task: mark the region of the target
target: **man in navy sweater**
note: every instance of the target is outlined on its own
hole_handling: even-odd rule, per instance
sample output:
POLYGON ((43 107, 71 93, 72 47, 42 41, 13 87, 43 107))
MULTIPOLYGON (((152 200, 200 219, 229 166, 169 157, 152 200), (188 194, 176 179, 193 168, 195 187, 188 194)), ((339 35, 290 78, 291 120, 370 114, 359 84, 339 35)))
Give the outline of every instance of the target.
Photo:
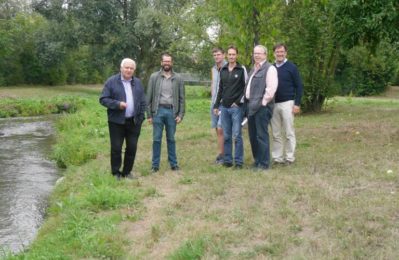
POLYGON ((273 138, 272 149, 272 153, 273 163, 286 165, 291 164, 295 161, 294 152, 295 154, 296 141, 294 125, 294 116, 300 113, 300 106, 303 89, 303 85, 297 68, 295 64, 287 60, 287 47, 283 44, 278 44, 273 47, 274 55, 276 60, 275 64, 278 74, 278 85, 275 97, 275 104, 271 121, 273 138))

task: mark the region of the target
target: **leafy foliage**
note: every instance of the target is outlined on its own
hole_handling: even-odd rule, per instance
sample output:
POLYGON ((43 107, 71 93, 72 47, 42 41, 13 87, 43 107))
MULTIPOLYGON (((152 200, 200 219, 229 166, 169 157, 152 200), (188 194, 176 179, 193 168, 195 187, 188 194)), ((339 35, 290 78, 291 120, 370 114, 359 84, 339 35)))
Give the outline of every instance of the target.
MULTIPOLYGON (((216 46, 226 47, 232 43, 240 49, 239 62, 249 67, 252 62, 252 50, 255 44, 263 44, 269 48, 278 42, 288 43, 289 58, 298 65, 304 81, 305 91, 303 102, 304 109, 316 111, 321 110, 325 100, 338 93, 359 89, 352 92, 362 95, 376 93, 386 87, 388 81, 397 82, 399 77, 399 59, 395 55, 390 65, 380 67, 376 76, 374 68, 366 68, 370 73, 361 74, 368 83, 364 84, 355 80, 361 68, 353 58, 360 59, 360 64, 385 61, 389 56, 379 57, 374 62, 373 57, 388 54, 377 51, 381 43, 388 43, 392 52, 398 52, 399 32, 399 3, 395 0, 372 1, 354 0, 279 1, 199 0, 118 0, 114 1, 96 0, 32 0, 31 5, 19 0, 0 0, 0 85, 40 84, 51 85, 83 83, 101 83, 112 74, 118 71, 120 60, 126 56, 136 60, 138 65, 136 75, 142 78, 145 85, 151 73, 159 69, 159 58, 161 53, 168 51, 174 56, 174 68, 179 72, 191 72, 208 78, 212 62, 211 49, 216 46), (384 78, 377 91, 367 89, 380 78, 384 78), (343 78, 352 82, 343 87, 343 78), (367 55, 354 55, 360 51, 367 55)), ((269 50, 269 60, 273 60, 273 53, 269 50)))
POLYGON ((339 44, 333 22, 334 12, 330 5, 320 1, 311 1, 307 2, 299 1, 295 1, 285 7, 286 18, 281 23, 281 27, 288 37, 287 43, 289 56, 298 65, 304 84, 304 93, 303 104, 306 110, 316 111, 320 111, 325 100, 338 92, 334 87, 333 83, 335 70, 339 53, 339 44))
POLYGON ((226 47, 231 44, 236 45, 241 53, 240 56, 243 64, 250 65, 252 61, 252 53, 254 45, 262 44, 266 46, 269 46, 274 44, 279 33, 279 27, 269 25, 274 24, 280 19, 281 11, 279 8, 282 4, 282 2, 266 0, 264 1, 242 1, 218 0, 216 1, 207 1, 216 14, 215 18, 217 22, 215 27, 220 35, 219 44, 226 47), (232 20, 232 14, 234 14, 234 18, 232 20))
POLYGON ((345 47, 351 47, 359 44, 363 44, 370 47, 374 52, 381 41, 387 41, 391 43, 399 42, 399 2, 394 0, 372 1, 353 0, 351 1, 340 0, 342 1, 332 1, 332 4, 336 7, 335 15, 336 25, 341 33, 340 37, 345 47))
POLYGON ((343 70, 343 75, 341 80, 343 87, 343 94, 352 94, 358 96, 366 96, 379 94, 386 90, 389 85, 391 80, 395 74, 395 69, 397 68, 397 64, 395 64, 395 60, 399 60, 399 54, 395 55, 394 48, 386 43, 379 45, 375 55, 371 54, 369 49, 363 46, 355 46, 346 53, 346 65, 343 70))

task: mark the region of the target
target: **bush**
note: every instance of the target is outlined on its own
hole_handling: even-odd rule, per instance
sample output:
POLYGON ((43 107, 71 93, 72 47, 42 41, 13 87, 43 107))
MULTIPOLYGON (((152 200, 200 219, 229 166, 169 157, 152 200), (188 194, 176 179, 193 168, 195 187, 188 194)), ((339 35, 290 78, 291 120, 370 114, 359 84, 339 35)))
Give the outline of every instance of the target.
POLYGON ((373 54, 364 46, 357 46, 349 50, 346 55, 346 68, 343 68, 343 72, 341 82, 343 86, 343 94, 349 94, 351 93, 356 96, 364 96, 380 94, 386 90, 390 83, 390 81, 393 77, 397 68, 397 59, 399 58, 394 56, 395 49, 387 44, 381 44, 378 48, 375 54, 373 54))

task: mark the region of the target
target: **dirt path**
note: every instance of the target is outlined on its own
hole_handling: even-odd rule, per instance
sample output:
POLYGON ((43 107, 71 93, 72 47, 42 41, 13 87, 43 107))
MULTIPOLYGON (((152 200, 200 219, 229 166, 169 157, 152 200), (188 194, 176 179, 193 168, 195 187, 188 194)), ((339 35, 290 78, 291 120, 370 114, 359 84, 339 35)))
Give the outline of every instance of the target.
POLYGON ((141 185, 144 188, 149 188, 154 187, 156 190, 156 196, 147 197, 143 202, 145 208, 145 212, 140 220, 133 222, 123 222, 121 225, 122 230, 131 243, 127 251, 129 256, 136 256, 143 257, 143 259, 163 259, 171 249, 171 245, 180 243, 177 241, 172 241, 159 239, 160 234, 159 233, 165 217, 165 211, 169 205, 173 205, 179 198, 183 194, 182 189, 187 189, 187 185, 179 185, 178 181, 181 177, 181 174, 167 172, 164 174, 159 174, 145 177, 140 179, 141 185))

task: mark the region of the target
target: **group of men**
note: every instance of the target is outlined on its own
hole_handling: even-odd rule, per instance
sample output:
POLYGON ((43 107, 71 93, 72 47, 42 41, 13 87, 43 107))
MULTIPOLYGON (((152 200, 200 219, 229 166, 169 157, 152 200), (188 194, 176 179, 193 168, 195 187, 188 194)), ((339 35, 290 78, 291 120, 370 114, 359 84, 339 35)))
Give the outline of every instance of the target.
MULTIPOLYGON (((253 54, 254 64, 248 75, 245 67, 237 62, 238 50, 235 46, 229 46, 227 50, 227 62, 222 48, 215 48, 212 53, 216 64, 212 69, 212 82, 211 127, 216 129, 219 151, 216 161, 226 167, 242 168, 244 163, 244 148, 242 134, 242 126, 248 121, 249 138, 254 162, 253 167, 257 170, 267 170, 270 166, 270 157, 268 125, 271 120, 273 134, 272 157, 273 162, 277 164, 288 164, 293 163, 295 159, 294 155, 296 142, 294 128, 294 115, 300 112, 300 102, 302 94, 302 84, 297 67, 286 59, 287 49, 284 44, 277 44, 273 49, 276 60, 275 64, 267 63, 267 48, 261 45, 255 46, 253 54)), ((168 160, 172 171, 180 170, 177 160, 175 138, 176 127, 183 119, 185 111, 185 95, 184 82, 180 75, 173 71, 173 60, 171 54, 165 53, 161 55, 161 69, 151 75, 148 83, 146 96, 141 82, 134 74, 136 67, 135 61, 129 58, 123 59, 120 66, 120 73, 112 76, 106 81, 99 100, 102 105, 107 107, 108 123, 111 147, 111 173, 117 178, 134 178, 132 171, 136 155, 138 140, 146 112, 148 122, 153 125, 152 165, 151 172, 159 172, 163 131, 165 128, 167 144, 168 160), (124 158, 122 164, 122 149, 124 141, 126 143, 124 158)))
POLYGON ((228 46, 227 51, 227 63, 225 59, 225 54, 222 48, 213 48, 213 55, 215 63, 212 69, 212 82, 211 127, 216 129, 218 144, 218 154, 215 162, 227 167, 242 168, 244 155, 243 143, 241 127, 247 123, 250 143, 254 162, 252 166, 256 170, 268 170, 272 163, 278 165, 289 165, 295 161, 295 154, 296 140, 294 126, 294 116, 300 112, 300 105, 303 89, 302 82, 297 67, 291 62, 287 60, 287 47, 283 44, 276 44, 273 49, 276 63, 272 64, 267 61, 267 47, 260 45, 255 46, 253 52, 254 65, 248 75, 245 68, 237 62, 238 51, 235 46, 228 46), (269 132, 267 128, 271 122, 273 139, 272 148, 272 161, 270 158, 269 132), (233 143, 234 145, 234 157, 233 154, 233 143))

